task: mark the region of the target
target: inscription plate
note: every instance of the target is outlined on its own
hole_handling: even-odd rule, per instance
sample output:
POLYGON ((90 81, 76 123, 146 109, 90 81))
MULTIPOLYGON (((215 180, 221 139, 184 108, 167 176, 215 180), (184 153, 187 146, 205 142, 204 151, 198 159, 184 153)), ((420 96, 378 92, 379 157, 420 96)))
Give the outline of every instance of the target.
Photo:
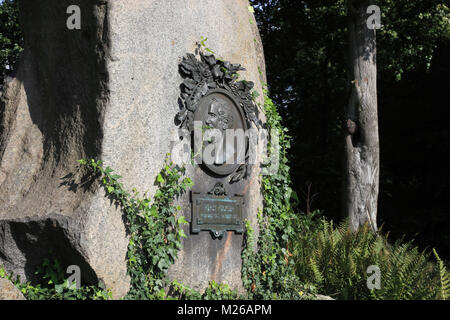
POLYGON ((191 233, 197 233, 201 231, 211 231, 214 237, 222 237, 225 231, 234 231, 237 233, 244 233, 242 214, 243 196, 237 196, 231 197, 224 195, 203 194, 195 192, 192 192, 192 214, 191 233))

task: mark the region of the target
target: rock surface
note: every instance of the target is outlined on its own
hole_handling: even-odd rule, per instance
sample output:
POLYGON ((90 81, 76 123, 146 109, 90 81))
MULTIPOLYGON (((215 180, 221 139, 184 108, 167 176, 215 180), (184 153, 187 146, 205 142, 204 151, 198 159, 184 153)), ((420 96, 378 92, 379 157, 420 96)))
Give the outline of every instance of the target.
POLYGON ((20 291, 20 290, 15 287, 13 283, 12 283, 8 280, 1 278, 0 279, 0 300, 25 300, 25 299, 23 295, 20 291))
MULTIPOLYGON (((248 10, 247 0, 186 0, 130 0, 126 1, 90 0, 77 0, 81 10, 81 30, 67 30, 66 25, 66 8, 74 2, 69 0, 49 1, 21 0, 20 5, 21 23, 25 40, 25 49, 17 74, 7 80, 0 99, 0 262, 7 271, 28 280, 32 279, 36 268, 51 251, 66 265, 75 264, 81 266, 82 283, 104 282, 117 298, 127 293, 129 286, 125 260, 128 241, 121 214, 105 197, 102 188, 85 180, 84 172, 76 170, 76 160, 83 158, 101 159, 123 177, 123 183, 128 189, 148 190, 150 195, 155 191, 154 181, 171 147, 169 142, 177 139, 174 118, 178 110, 179 87, 183 80, 178 72, 178 63, 186 53, 194 51, 196 41, 208 37, 207 45, 228 61, 240 63, 248 69, 241 73, 244 78, 255 82, 255 89, 261 93, 261 83, 265 82, 263 52, 254 17, 248 10)), ((199 289, 204 288, 209 280, 228 283, 234 288, 240 289, 240 255, 242 236, 211 244, 205 236, 197 241, 207 244, 194 250, 183 250, 176 265, 171 269, 170 276, 199 289), (203 259, 206 248, 211 251, 208 260, 203 259)), ((254 173, 248 187, 248 205, 251 223, 256 229, 256 212, 262 205, 258 173, 254 173)), ((194 243, 187 241, 187 248, 194 243)))
POLYGON ((335 300, 335 299, 329 296, 321 295, 319 294, 315 296, 315 300, 335 300))

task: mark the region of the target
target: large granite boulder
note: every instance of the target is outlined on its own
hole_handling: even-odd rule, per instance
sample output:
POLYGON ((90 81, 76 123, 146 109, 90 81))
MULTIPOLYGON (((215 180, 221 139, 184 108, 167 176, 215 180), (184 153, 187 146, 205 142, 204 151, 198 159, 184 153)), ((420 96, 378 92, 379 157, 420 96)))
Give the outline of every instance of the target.
POLYGON ((23 295, 20 291, 20 290, 15 287, 13 283, 6 279, 0 278, 0 300, 25 300, 25 299, 23 295))
MULTIPOLYGON (((97 184, 89 184, 84 178, 85 172, 76 169, 77 160, 83 158, 101 159, 120 174, 126 187, 149 191, 150 196, 155 190, 154 181, 177 130, 174 117, 179 110, 178 100, 182 79, 178 72, 178 63, 186 52, 193 52, 201 36, 209 38, 207 44, 227 60, 243 64, 248 71, 241 73, 244 78, 254 81, 256 90, 261 92, 261 83, 265 81, 263 52, 254 17, 249 11, 247 0, 147 0, 114 1, 110 0, 20 0, 20 18, 25 40, 25 48, 17 73, 6 81, 0 100, 0 262, 7 270, 28 280, 32 279, 37 266, 51 251, 61 259, 64 265, 80 265, 83 283, 104 282, 107 288, 111 288, 115 297, 122 297, 129 290, 129 279, 126 274, 127 237, 121 212, 111 204, 97 184), (81 8, 81 30, 70 30, 66 27, 67 7, 74 4, 81 8)), ((240 251, 241 243, 229 241, 220 245, 224 249, 213 254, 218 257, 196 279, 193 268, 182 268, 192 256, 183 254, 171 273, 172 277, 182 281, 192 277, 190 283, 201 289, 212 278, 239 288, 240 261, 236 252, 231 260, 227 258, 229 248, 240 251)), ((256 226, 256 209, 262 205, 257 172, 249 186, 251 207, 254 211, 251 221, 256 226)))

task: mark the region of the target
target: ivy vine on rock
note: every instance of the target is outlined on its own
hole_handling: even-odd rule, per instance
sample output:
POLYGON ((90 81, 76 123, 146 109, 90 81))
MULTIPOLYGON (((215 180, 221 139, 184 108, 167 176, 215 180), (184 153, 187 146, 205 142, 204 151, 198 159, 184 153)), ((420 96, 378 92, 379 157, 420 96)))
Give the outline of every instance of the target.
POLYGON ((185 169, 177 166, 168 160, 161 171, 157 176, 155 183, 159 187, 153 197, 153 203, 147 196, 140 197, 138 192, 134 189, 132 193, 126 191, 120 181, 120 176, 113 173, 110 167, 103 168, 101 161, 92 159, 79 161, 79 163, 91 169, 93 174, 98 175, 106 193, 123 211, 127 229, 130 235, 127 256, 127 269, 131 279, 131 288, 125 299, 166 299, 165 289, 170 285, 166 277, 169 267, 175 261, 178 252, 181 248, 182 238, 186 237, 181 225, 188 224, 183 215, 179 214, 181 207, 176 204, 176 200, 194 185, 189 177, 184 177, 185 169))

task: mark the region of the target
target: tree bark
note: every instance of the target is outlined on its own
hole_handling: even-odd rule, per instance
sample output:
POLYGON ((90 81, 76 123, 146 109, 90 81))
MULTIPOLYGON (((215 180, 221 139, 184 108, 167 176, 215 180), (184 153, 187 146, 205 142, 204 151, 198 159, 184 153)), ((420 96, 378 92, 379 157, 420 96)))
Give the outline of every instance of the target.
POLYGON ((378 129, 376 71, 376 30, 367 28, 367 19, 369 15, 365 12, 369 6, 375 4, 376 0, 347 0, 349 26, 350 79, 352 88, 350 99, 346 110, 347 124, 347 131, 345 136, 344 183, 344 201, 343 206, 345 214, 349 218, 352 229, 356 230, 368 222, 373 231, 377 231, 377 205, 379 185, 379 142, 378 129))

